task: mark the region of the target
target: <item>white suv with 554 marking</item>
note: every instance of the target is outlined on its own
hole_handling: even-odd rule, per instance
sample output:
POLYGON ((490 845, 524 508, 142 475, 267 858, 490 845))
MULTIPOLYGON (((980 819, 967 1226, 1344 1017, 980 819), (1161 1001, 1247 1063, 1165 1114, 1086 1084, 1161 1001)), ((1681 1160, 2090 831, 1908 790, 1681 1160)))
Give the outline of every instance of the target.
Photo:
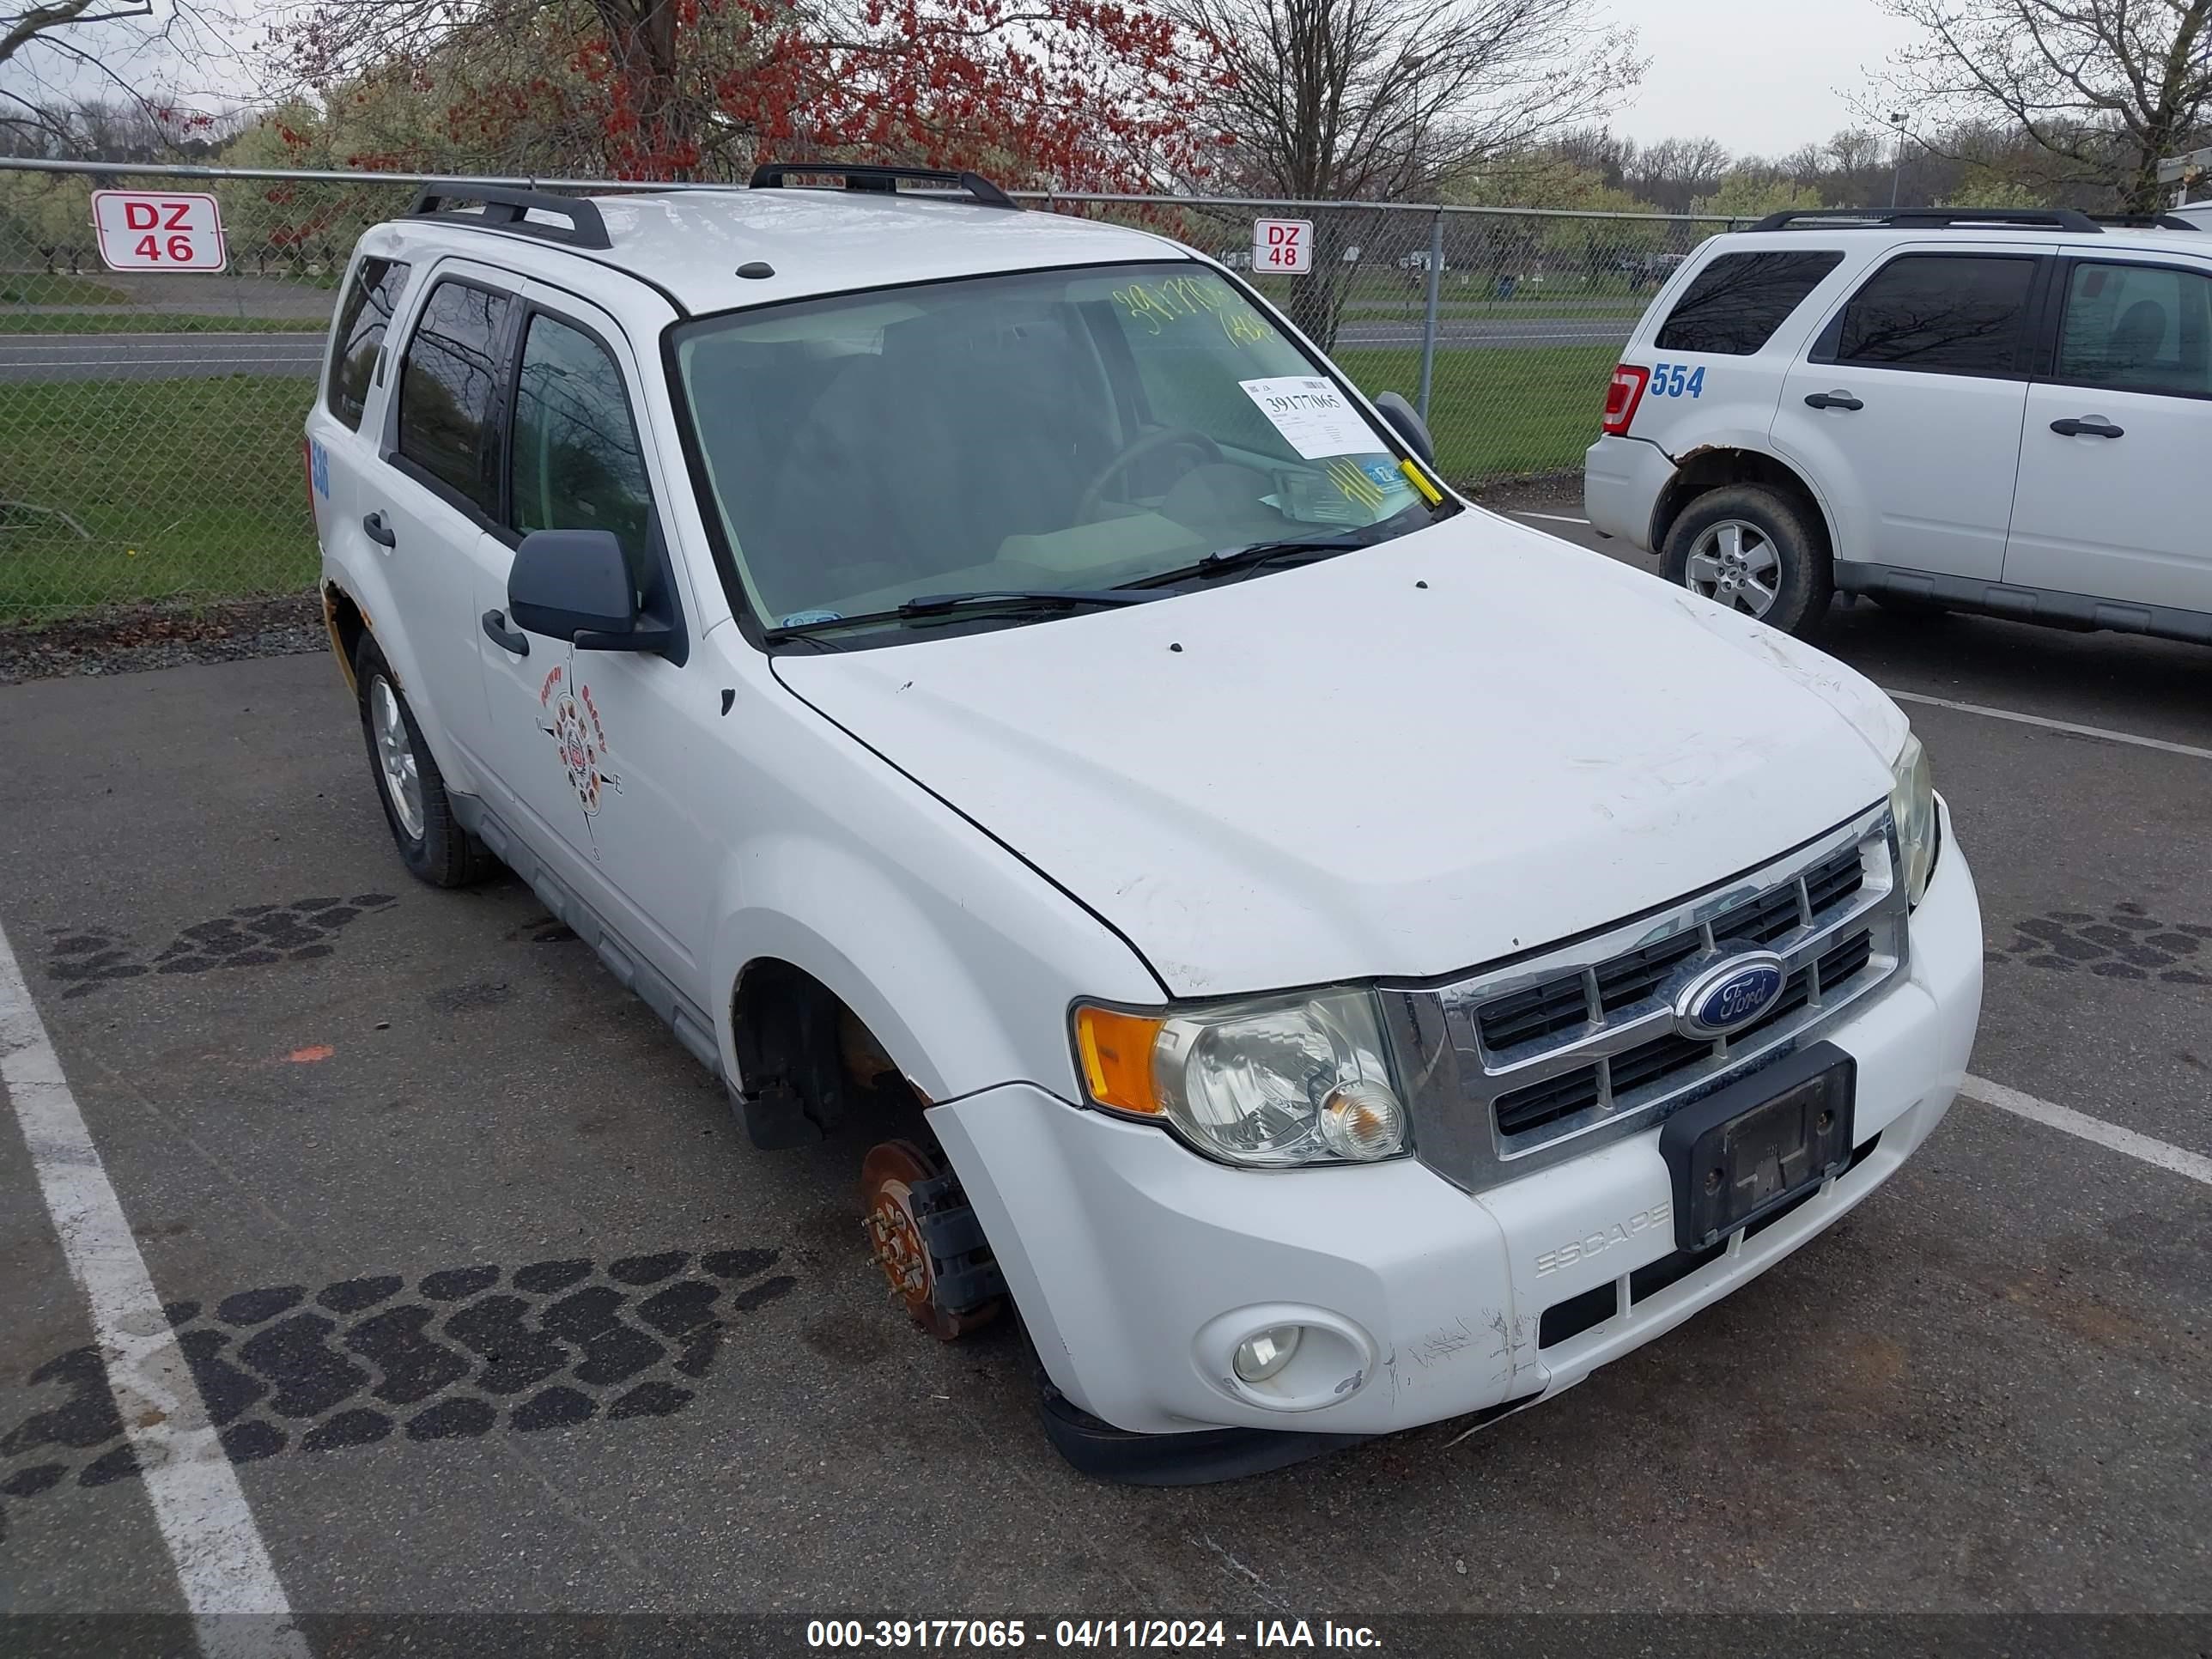
POLYGON ((1838 590, 1904 608, 1960 610, 2076 629, 2109 629, 2212 644, 2212 551, 2198 471, 2212 450, 2212 239, 2182 218, 2100 222, 2073 210, 1833 210, 1781 215, 1704 244, 1652 301, 1614 374, 1601 436, 1586 458, 1585 508, 1596 529, 1661 556, 1666 578, 1802 636, 1817 629, 1838 590))
POLYGON ((716 1073, 761 1145, 834 1135, 859 1102, 905 1126, 856 1158, 879 1266, 922 1326, 951 1338, 1011 1304, 1040 1358, 1046 1428, 1079 1466, 1135 1480, 1214 1478, 1437 1419, 1497 1416, 1556 1394, 1749 1280, 1828 1226, 1899 1168, 1947 1111, 1974 1037, 1983 958, 1975 888, 1905 718, 1865 679, 1755 623, 1470 507, 1438 482, 1425 431, 1401 398, 1366 399, 1237 276, 1161 237, 1018 208, 981 179, 842 168, 843 190, 801 189, 772 167, 750 188, 572 198, 484 187, 368 231, 345 280, 307 455, 329 617, 399 855, 427 882, 458 885, 503 860, 716 1073))

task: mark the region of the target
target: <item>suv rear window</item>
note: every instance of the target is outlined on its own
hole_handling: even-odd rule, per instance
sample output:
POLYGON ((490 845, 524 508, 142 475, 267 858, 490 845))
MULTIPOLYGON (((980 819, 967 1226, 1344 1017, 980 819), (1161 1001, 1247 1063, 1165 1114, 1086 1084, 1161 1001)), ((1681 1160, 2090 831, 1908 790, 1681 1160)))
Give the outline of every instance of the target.
POLYGON ((489 514, 496 511, 483 437, 494 415, 500 380, 499 350, 511 297, 453 279, 433 288, 409 343, 400 376, 397 452, 424 472, 489 514))
POLYGON ((1843 259, 1840 251, 1784 251, 1723 253, 1716 258, 1694 278, 1659 332, 1655 343, 1660 350, 1746 356, 1756 353, 1810 293, 1843 259))
POLYGON ((337 347, 332 361, 326 403, 331 411, 349 427, 358 430, 376 359, 388 325, 406 287, 410 267, 404 262, 372 258, 363 259, 354 274, 336 330, 337 347))
POLYGON ((2026 306, 2037 267, 2030 256, 1914 254, 1899 257, 1877 272, 1848 302, 1835 335, 1833 362, 1990 376, 2012 375, 2018 368, 2026 306))

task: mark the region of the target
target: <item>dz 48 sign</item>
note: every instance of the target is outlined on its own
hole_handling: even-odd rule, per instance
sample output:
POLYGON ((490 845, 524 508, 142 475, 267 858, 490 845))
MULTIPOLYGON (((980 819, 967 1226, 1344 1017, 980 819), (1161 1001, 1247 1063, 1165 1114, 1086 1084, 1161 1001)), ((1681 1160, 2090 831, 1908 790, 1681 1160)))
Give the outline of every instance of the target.
POLYGON ((1252 264, 1255 274, 1304 274, 1311 270, 1313 235, 1313 222, 1267 219, 1255 221, 1252 264))
POLYGON ((109 191, 93 192, 93 214, 102 260, 110 270, 163 270, 217 272, 226 269, 227 257, 216 199, 210 194, 109 191))

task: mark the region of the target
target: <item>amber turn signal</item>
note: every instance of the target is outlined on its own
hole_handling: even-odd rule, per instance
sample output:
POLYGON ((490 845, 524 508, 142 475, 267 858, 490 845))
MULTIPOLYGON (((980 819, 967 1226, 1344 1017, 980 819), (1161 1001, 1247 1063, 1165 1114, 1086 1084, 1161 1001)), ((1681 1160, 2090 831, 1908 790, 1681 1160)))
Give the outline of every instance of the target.
POLYGON ((1155 1044, 1164 1020, 1085 1006, 1077 1009, 1077 1044, 1090 1094, 1097 1103, 1129 1112, 1157 1116, 1164 1110, 1153 1084, 1152 1062, 1155 1044))

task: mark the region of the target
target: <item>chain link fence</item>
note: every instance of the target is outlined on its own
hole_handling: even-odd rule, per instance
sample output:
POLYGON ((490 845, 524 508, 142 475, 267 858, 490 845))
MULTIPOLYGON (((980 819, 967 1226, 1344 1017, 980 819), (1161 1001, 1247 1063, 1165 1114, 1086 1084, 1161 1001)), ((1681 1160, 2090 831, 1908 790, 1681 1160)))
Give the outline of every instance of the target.
MULTIPOLYGON (((0 160, 0 624, 46 620, 116 605, 167 599, 204 601, 307 590, 317 560, 301 461, 301 436, 346 259, 365 227, 404 212, 424 179, 407 175, 122 167, 0 160), (106 270, 94 236, 89 195, 96 188, 209 191, 219 199, 229 260, 222 274, 106 270)), ((1031 196, 1028 205, 1125 222, 1173 236, 1246 273, 1368 392, 1400 391, 1428 414, 1444 473, 1460 486, 1575 470, 1595 431, 1610 368, 1652 292, 1687 252, 1726 222, 1613 215, 1194 198, 1031 196), (1251 273, 1252 222, 1262 215, 1313 222, 1313 270, 1296 276, 1251 273)), ((638 189, 609 181, 501 179, 548 189, 638 189)))

